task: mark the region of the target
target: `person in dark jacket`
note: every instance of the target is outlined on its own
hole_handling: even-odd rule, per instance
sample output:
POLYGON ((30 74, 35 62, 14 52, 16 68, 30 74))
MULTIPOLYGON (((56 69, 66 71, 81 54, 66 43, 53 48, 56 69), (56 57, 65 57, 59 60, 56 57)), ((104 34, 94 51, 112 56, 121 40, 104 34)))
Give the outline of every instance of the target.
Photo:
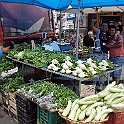
POLYGON ((93 32, 91 31, 90 30, 86 36, 84 36, 83 42, 83 46, 92 47, 94 47, 94 43, 93 32))

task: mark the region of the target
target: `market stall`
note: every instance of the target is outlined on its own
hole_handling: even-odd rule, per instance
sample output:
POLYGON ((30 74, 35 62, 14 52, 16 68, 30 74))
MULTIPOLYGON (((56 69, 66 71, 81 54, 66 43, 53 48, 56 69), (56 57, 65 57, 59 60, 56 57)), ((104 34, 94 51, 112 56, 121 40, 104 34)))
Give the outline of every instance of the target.
MULTIPOLYGON (((80 113, 81 112, 78 103, 82 106, 82 102, 85 106, 82 110, 86 111, 85 107, 88 106, 83 103, 90 103, 90 105, 87 112, 87 118, 85 118, 84 112, 83 115, 84 118, 81 118, 82 123, 94 123, 98 124, 99 123, 103 123, 107 120, 106 116, 109 117, 105 114, 108 113, 113 114, 110 112, 118 112, 112 115, 118 117, 111 120, 111 116, 109 116, 110 120, 106 123, 111 124, 109 123, 116 124, 118 123, 122 124, 124 120, 123 112, 119 113, 120 109, 124 107, 123 98, 123 85, 120 85, 116 86, 115 83, 111 83, 113 84, 107 86, 104 91, 100 93, 93 96, 87 97, 80 99, 79 98, 79 102, 77 102, 69 100, 67 107, 64 109, 60 107, 61 109, 60 113, 62 113, 62 119, 63 117, 66 121, 66 122, 71 124, 76 123, 76 124, 81 122, 77 119, 80 113), (119 94, 115 96, 120 97, 118 98, 122 97, 122 99, 118 101, 120 102, 114 101, 115 97, 111 97, 111 95, 116 95, 113 93, 119 93, 119 94), (101 109, 101 110, 104 109, 104 111, 100 111, 96 112, 96 106, 100 105, 101 109), (105 117, 101 119, 102 114, 105 117), (108 100, 108 99, 108 94, 110 98, 110 100, 108 100), (105 105, 109 105, 107 106, 103 106, 104 104, 105 101, 105 105), (94 113, 97 114, 96 116, 94 116, 94 113), (111 105, 111 102, 115 103, 111 105), (75 113, 77 115, 74 117, 75 113), (119 106, 116 105, 119 103, 119 106), (67 115, 70 114, 70 117, 67 115), (95 117, 95 121, 94 122, 94 117, 95 117), (107 101, 103 100, 106 99, 107 101), (114 110, 117 109, 117 111, 114 110)), ((70 3, 72 3, 72 6, 77 8, 78 7, 80 8, 80 5, 78 6, 78 3, 81 2, 81 7, 85 7, 104 6, 112 6, 112 2, 115 5, 120 4, 118 5, 122 5, 124 4, 122 0, 118 2, 119 1, 112 0, 108 2, 109 1, 97 1, 93 2, 89 1, 64 1, 56 1, 52 2, 47 0, 48 1, 42 1, 42 4, 40 0, 40 2, 33 1, 33 4, 40 6, 58 10, 59 9, 63 9, 67 8, 70 3), (56 6, 59 2, 59 7, 58 5, 56 6), (50 3, 50 5, 47 4, 50 3)), ((72 78, 79 81, 79 86, 80 87, 81 81, 84 80, 89 79, 89 77, 85 75, 87 74, 85 73, 79 73, 79 67, 78 70, 78 75, 74 71, 73 75, 69 73, 72 72, 67 69, 68 67, 60 72, 58 66, 57 68, 58 62, 54 65, 53 69, 49 64, 45 67, 42 66, 38 63, 29 64, 29 61, 26 59, 26 63, 21 61, 22 64, 26 64, 33 67, 40 68, 40 69, 63 76, 67 77, 72 78)), ((30 120, 33 124, 35 122, 33 122, 36 118, 33 120, 30 119, 33 118, 30 114, 34 111, 32 109, 36 109, 36 105, 35 104, 35 108, 31 101, 31 103, 29 103, 28 99, 26 94, 26 97, 17 98, 16 101, 20 101, 18 102, 23 104, 19 105, 17 102, 16 104, 18 109, 21 105, 22 110, 19 115, 19 109, 15 112, 18 112, 18 117, 23 114, 29 114, 29 116, 24 116, 28 118, 28 121, 25 121, 19 120, 20 123, 25 124, 30 123, 30 120), (30 113, 27 113, 26 108, 27 110, 29 105, 31 109, 30 113)), ((37 121, 41 123, 55 124, 55 122, 59 124, 63 123, 64 122, 59 122, 57 121, 60 116, 56 115, 54 116, 54 113, 50 113, 49 111, 44 111, 43 108, 39 108, 41 109, 38 115, 40 114, 39 121, 37 121), (50 116, 52 120, 55 116, 57 117, 54 122, 50 121, 50 116), (47 115, 47 120, 44 119, 40 120, 43 116, 45 119, 44 115, 47 115)), ((93 69, 89 75, 92 77, 94 76, 95 78, 96 70, 93 69)), ((10 59, 14 61, 19 61, 16 59, 11 57, 10 59)), ((9 96, 8 93, 4 92, 3 93, 5 96, 9 96)), ((105 69, 102 74, 106 73, 106 69, 105 69)), ((34 91, 30 90, 31 91, 26 93, 31 93, 34 91)), ((6 108, 7 112, 9 111, 9 108, 6 108)), ((12 0, 11 2, 17 2, 13 0, 12 0)), ((29 1, 25 2, 27 5, 29 1)), ((46 61, 42 63, 45 65, 46 61)), ((77 39, 77 45, 78 43, 78 37, 77 39)), ((22 56, 22 53, 18 54, 22 56)), ((84 64, 82 68, 85 68, 84 64)), ((87 69, 85 69, 85 72, 87 72, 87 69)), ((35 112, 34 116, 36 115, 36 110, 35 112)), ((52 61, 51 59, 51 64, 53 64, 52 61)), ((32 54, 33 57, 36 56, 32 54)), ((91 63, 87 66, 89 67, 91 63)), ((22 58, 22 60, 25 60, 25 59, 22 58)), ((25 88, 21 89, 23 91, 24 89, 25 88)), ((80 90, 81 89, 79 87, 79 92, 80 90)), ((20 2, 24 2, 22 1, 20 0, 20 2)), ((30 89, 30 87, 27 88, 30 89)), ((69 93, 68 96, 70 96, 69 93)), ((15 96, 14 99, 15 101, 15 96)))
MULTIPOLYGON (((88 92, 95 90, 95 87, 92 87, 90 91, 90 87, 86 87, 85 83, 82 88, 82 81, 88 80, 92 80, 92 78, 97 77, 103 74, 108 74, 113 71, 119 69, 118 67, 117 67, 109 61, 105 61, 105 60, 101 62, 94 60, 90 59, 84 60, 75 60, 73 55, 69 54, 64 54, 64 53, 45 50, 44 50, 40 47, 36 46, 36 49, 32 49, 32 45, 25 43, 24 45, 20 45, 15 48, 15 49, 10 51, 10 52, 6 58, 8 61, 16 63, 15 64, 15 66, 22 65, 22 72, 25 68, 25 66, 29 66, 33 68, 48 72, 51 74, 45 78, 49 80, 48 81, 44 81, 32 82, 28 84, 24 84, 22 80, 19 80, 23 78, 17 78, 20 76, 16 75, 11 80, 11 77, 8 77, 1 86, 2 101, 4 109, 9 114, 14 118, 16 118, 16 122, 17 121, 22 124, 34 123, 37 121, 41 124, 46 122, 50 124, 55 124, 55 122, 50 121, 50 119, 53 115, 56 121, 56 124, 62 124, 67 122, 65 121, 72 121, 73 123, 73 118, 69 118, 70 120, 66 117, 62 115, 62 116, 58 114, 58 110, 61 109, 63 110, 67 105, 70 99, 72 103, 73 102, 77 99, 82 99, 79 97, 83 97, 87 98, 88 95, 93 96, 90 94, 85 94, 81 95, 81 91, 83 94, 86 88, 89 90, 88 92), (58 85, 53 82, 51 84, 49 81, 54 74, 58 75, 61 77, 66 77, 70 79, 72 79, 76 81, 76 86, 77 90, 73 92, 72 89, 68 88, 63 85, 58 85), (47 118, 49 119, 45 119, 45 116, 49 117, 47 118), (37 114, 37 119, 36 116, 36 112, 37 114), (83 88, 82 90, 80 89, 83 88)), ((118 92, 122 92, 123 86, 124 85, 119 85, 118 92)), ((106 90, 100 93, 103 95, 103 92, 106 92, 106 96, 108 95, 106 91, 106 90)), ((115 84, 111 85, 115 88, 117 87, 115 84)), ((2 69, 9 66, 4 65, 2 69)), ((118 97, 122 96, 123 98, 123 94, 121 93, 118 97)), ((103 121, 108 121, 105 119, 103 119, 103 121)), ((101 102, 96 100, 97 103, 101 102)), ((108 109, 111 110, 113 113, 113 109, 108 109)), ((1 63, 5 63, 2 60, 1 63)), ((38 74, 41 74, 40 70, 38 74)), ((77 121, 74 123, 78 123, 78 119, 77 121)), ((95 94, 95 92, 91 93, 95 94)), ((65 83, 64 81, 63 84, 65 83)), ((87 102, 86 100, 85 103, 87 102)), ((123 106, 123 101, 122 104, 123 106)), ((99 96, 98 99, 99 100, 99 96)))

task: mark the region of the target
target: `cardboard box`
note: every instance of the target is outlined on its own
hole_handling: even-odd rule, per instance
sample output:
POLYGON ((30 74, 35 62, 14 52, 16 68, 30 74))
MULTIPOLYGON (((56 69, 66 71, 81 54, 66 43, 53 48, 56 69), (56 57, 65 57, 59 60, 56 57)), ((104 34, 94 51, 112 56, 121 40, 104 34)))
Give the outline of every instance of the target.
POLYGON ((85 97, 90 95, 94 95, 95 93, 95 89, 96 85, 94 84, 91 85, 81 84, 81 88, 80 97, 85 97))

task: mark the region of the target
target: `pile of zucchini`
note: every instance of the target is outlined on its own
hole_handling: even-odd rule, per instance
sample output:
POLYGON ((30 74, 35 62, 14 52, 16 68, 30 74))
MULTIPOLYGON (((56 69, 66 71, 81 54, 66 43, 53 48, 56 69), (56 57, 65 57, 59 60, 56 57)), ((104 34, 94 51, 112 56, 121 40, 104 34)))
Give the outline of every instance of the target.
POLYGON ((62 115, 62 116, 67 118, 68 119, 75 121, 79 121, 90 122, 103 121, 107 119, 108 117, 108 113, 110 113, 116 110, 124 110, 124 85, 122 84, 116 85, 115 81, 110 84, 107 85, 105 89, 97 94, 89 96, 86 97, 81 99, 77 99, 73 102, 72 103, 70 99, 68 102, 68 103, 67 107, 64 110, 60 108, 59 111, 62 115))

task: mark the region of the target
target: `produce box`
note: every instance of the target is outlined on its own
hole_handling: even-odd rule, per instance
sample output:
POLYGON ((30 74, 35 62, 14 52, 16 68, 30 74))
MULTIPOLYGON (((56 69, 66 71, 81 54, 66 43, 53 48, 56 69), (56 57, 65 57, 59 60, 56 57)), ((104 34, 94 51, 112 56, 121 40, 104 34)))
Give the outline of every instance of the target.
POLYGON ((31 113, 20 111, 22 110, 18 109, 18 117, 22 118, 27 121, 34 120, 36 120, 37 116, 36 118, 37 114, 36 116, 36 111, 30 112, 31 113))
POLYGON ((7 108, 4 104, 3 106, 3 110, 8 114, 9 114, 9 108, 7 108))
POLYGON ((111 113, 109 114, 109 118, 107 122, 104 124, 124 124, 124 112, 119 112, 115 113, 111 113))
POLYGON ((1 89, 0 88, 0 92, 2 95, 3 96, 6 98, 10 97, 9 96, 9 94, 3 90, 1 89))
POLYGON ((17 110, 19 108, 23 110, 25 112, 35 110, 37 109, 37 105, 31 101, 27 99, 23 96, 19 94, 16 94, 16 102, 17 110))
POLYGON ((8 109, 9 105, 9 98, 3 97, 2 95, 2 99, 3 105, 7 107, 8 109))
POLYGON ((16 103, 16 92, 9 92, 9 99, 15 103, 16 103))
POLYGON ((44 110, 39 107, 38 109, 37 107, 37 123, 44 124, 66 124, 66 121, 62 118, 60 116, 58 113, 59 112, 50 112, 46 110, 44 110))
POLYGON ((34 71, 35 74, 46 78, 51 76, 49 75, 52 73, 39 69, 35 68, 34 71))
POLYGON ((13 109, 17 110, 16 106, 16 102, 15 104, 12 100, 9 100, 9 104, 13 109))
POLYGON ((9 110, 9 114, 18 124, 18 118, 17 113, 16 115, 13 111, 9 110))
POLYGON ((17 114, 17 108, 16 110, 11 106, 10 105, 9 110, 15 114, 16 116, 17 114))
POLYGON ((0 104, 3 104, 2 98, 2 94, 0 92, 0 104))
POLYGON ((95 84, 89 85, 85 84, 81 84, 81 88, 80 97, 85 97, 90 95, 94 95, 95 93, 95 89, 96 85, 95 84))

